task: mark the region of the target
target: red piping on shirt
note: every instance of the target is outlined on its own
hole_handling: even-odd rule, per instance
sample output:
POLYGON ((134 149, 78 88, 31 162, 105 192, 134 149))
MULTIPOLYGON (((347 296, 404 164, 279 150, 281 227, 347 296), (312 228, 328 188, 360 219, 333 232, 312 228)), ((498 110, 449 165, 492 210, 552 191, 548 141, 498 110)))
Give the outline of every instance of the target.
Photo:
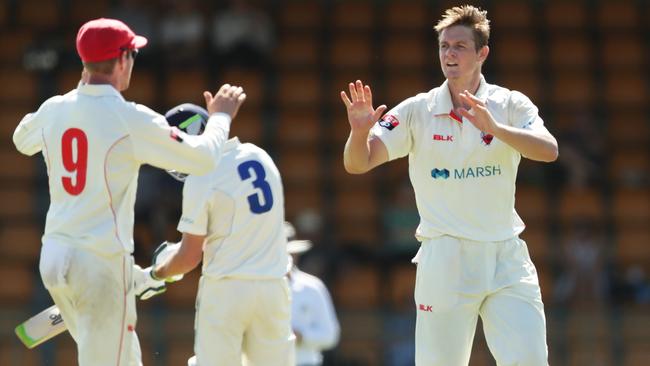
POLYGON ((108 150, 105 157, 104 162, 104 178, 106 186, 107 191, 109 196, 109 206, 111 210, 114 220, 115 234, 118 241, 124 249, 124 246, 119 236, 117 221, 115 210, 113 207, 112 198, 111 192, 109 187, 107 175, 107 163, 108 157, 112 149, 122 140, 128 137, 130 135, 125 135, 114 142, 108 150))
POLYGON ((126 282, 125 265, 126 258, 123 256, 122 268, 123 284, 124 288, 123 305, 123 310, 121 326, 119 346, 118 350, 117 361, 117 366, 119 366, 121 361, 121 355, 124 339, 124 333, 126 318, 127 295, 128 291, 126 282))
MULTIPOLYGON (((104 178, 108 195, 109 195, 109 206, 113 215, 115 230, 115 234, 118 241, 124 249, 124 246, 119 236, 116 213, 113 206, 112 197, 107 176, 107 163, 108 157, 112 149, 121 141, 130 135, 125 135, 114 142, 107 151, 104 161, 104 178)), ((123 258, 122 271, 124 291, 123 304, 123 310, 119 346, 117 358, 117 366, 119 366, 121 361, 121 355, 124 339, 124 332, 126 317, 126 306, 128 290, 126 284, 125 263, 125 258, 123 258)))
POLYGON ((452 110, 449 112, 449 116, 453 119, 460 123, 460 124, 464 123, 462 121, 462 118, 455 113, 454 110, 452 110))

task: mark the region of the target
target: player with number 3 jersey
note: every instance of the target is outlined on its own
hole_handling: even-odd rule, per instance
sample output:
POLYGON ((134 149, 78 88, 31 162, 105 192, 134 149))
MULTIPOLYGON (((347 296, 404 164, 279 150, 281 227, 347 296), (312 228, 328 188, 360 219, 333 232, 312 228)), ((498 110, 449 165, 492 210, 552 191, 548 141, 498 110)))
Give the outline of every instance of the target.
MULTIPOLYGON (((284 229, 284 199, 281 178, 276 165, 264 150, 250 143, 242 143, 236 137, 226 141, 218 166, 205 176, 190 175, 184 179, 182 216, 177 229, 183 233, 180 248, 165 261, 156 265, 152 273, 162 279, 190 271, 203 261, 202 274, 198 289, 195 325, 195 357, 190 361, 190 365, 249 365, 282 366, 294 364, 294 336, 291 329, 290 314, 290 291, 286 275, 288 268, 287 244, 284 229)), ((185 104, 171 110, 166 116, 170 124, 182 126, 205 113, 197 106, 185 104)))
POLYGON ((225 85, 214 97, 208 92, 203 92, 211 116, 203 136, 190 136, 168 125, 164 117, 144 106, 125 101, 120 92, 128 88, 137 51, 146 45, 147 39, 137 35, 126 25, 118 20, 102 18, 90 21, 81 27, 77 36, 77 50, 84 66, 84 82, 67 94, 50 98, 34 113, 26 115, 15 130, 13 140, 18 150, 27 156, 42 152, 47 167, 50 197, 40 262, 40 272, 44 283, 60 310, 66 324, 77 344, 79 365, 141 365, 140 347, 135 333, 136 319, 134 288, 133 241, 134 207, 139 167, 144 164, 196 174, 208 173, 219 161, 222 146, 228 137, 230 123, 245 97, 241 88, 225 85))

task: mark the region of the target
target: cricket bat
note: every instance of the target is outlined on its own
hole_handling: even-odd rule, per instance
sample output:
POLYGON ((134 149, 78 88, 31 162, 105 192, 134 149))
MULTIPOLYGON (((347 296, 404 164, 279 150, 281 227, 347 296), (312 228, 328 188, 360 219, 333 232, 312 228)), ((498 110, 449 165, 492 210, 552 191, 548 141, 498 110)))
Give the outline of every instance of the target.
POLYGON ((38 314, 21 323, 15 328, 15 332, 18 337, 28 349, 31 349, 67 330, 65 324, 58 308, 55 304, 38 314))

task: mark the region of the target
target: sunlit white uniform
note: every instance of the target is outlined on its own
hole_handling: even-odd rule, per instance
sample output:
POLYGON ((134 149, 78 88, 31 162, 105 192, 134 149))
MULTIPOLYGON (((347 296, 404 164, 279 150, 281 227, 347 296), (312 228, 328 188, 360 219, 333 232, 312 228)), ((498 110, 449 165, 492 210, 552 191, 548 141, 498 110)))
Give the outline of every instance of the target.
MULTIPOLYGON (((408 155, 410 180, 414 188, 417 205, 421 220, 415 236, 423 243, 414 260, 418 265, 415 294, 415 300, 418 311, 416 331, 416 361, 418 365, 467 365, 478 315, 482 318, 488 344, 499 365, 546 365, 547 355, 544 312, 535 268, 530 260, 525 243, 517 237, 525 227, 514 208, 517 168, 521 157, 520 153, 505 143, 479 130, 470 122, 455 116, 447 81, 439 87, 407 99, 391 110, 371 130, 386 146, 390 161, 408 155)), ((493 117, 500 123, 523 129, 545 129, 536 107, 524 94, 489 84, 482 77, 476 97, 485 101, 493 117)))
POLYGON ((65 95, 52 97, 41 105, 37 112, 26 115, 15 130, 13 140, 18 150, 27 156, 42 152, 47 167, 50 198, 50 206, 47 214, 40 265, 42 280, 59 307, 68 328, 78 345, 80 365, 140 365, 140 352, 135 329, 136 322, 135 299, 132 287, 134 202, 140 165, 145 164, 199 174, 207 173, 218 163, 221 148, 229 133, 230 117, 222 114, 212 116, 203 136, 188 136, 169 126, 164 117, 142 105, 125 101, 119 92, 110 85, 82 85, 65 95))
POLYGON ((340 329, 329 292, 321 280, 294 267, 290 274, 290 284, 292 296, 292 327, 302 335, 302 341, 296 345, 296 366, 316 366, 322 364, 322 352, 335 346, 339 339, 340 329))
POLYGON ((265 151, 250 143, 241 144, 237 138, 232 138, 225 144, 219 164, 211 173, 201 176, 190 175, 186 180, 183 191, 183 213, 177 229, 184 233, 206 236, 202 273, 197 298, 195 353, 198 365, 239 365, 244 355, 245 364, 289 366, 294 362, 294 338, 290 322, 290 292, 285 275, 287 271, 287 245, 284 229, 284 202, 283 189, 279 172, 273 161, 265 151))

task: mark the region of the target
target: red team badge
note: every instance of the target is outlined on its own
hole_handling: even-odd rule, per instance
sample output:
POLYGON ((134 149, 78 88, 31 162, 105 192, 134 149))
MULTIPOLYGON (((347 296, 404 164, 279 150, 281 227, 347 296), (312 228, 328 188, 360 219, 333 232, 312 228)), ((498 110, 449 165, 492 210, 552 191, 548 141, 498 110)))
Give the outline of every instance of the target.
POLYGON ((481 132, 481 138, 484 144, 486 145, 490 145, 494 137, 493 135, 484 133, 485 132, 481 132))
POLYGON ((395 127, 399 125, 399 121, 395 116, 386 114, 379 120, 378 124, 383 127, 389 130, 393 130, 395 127))

